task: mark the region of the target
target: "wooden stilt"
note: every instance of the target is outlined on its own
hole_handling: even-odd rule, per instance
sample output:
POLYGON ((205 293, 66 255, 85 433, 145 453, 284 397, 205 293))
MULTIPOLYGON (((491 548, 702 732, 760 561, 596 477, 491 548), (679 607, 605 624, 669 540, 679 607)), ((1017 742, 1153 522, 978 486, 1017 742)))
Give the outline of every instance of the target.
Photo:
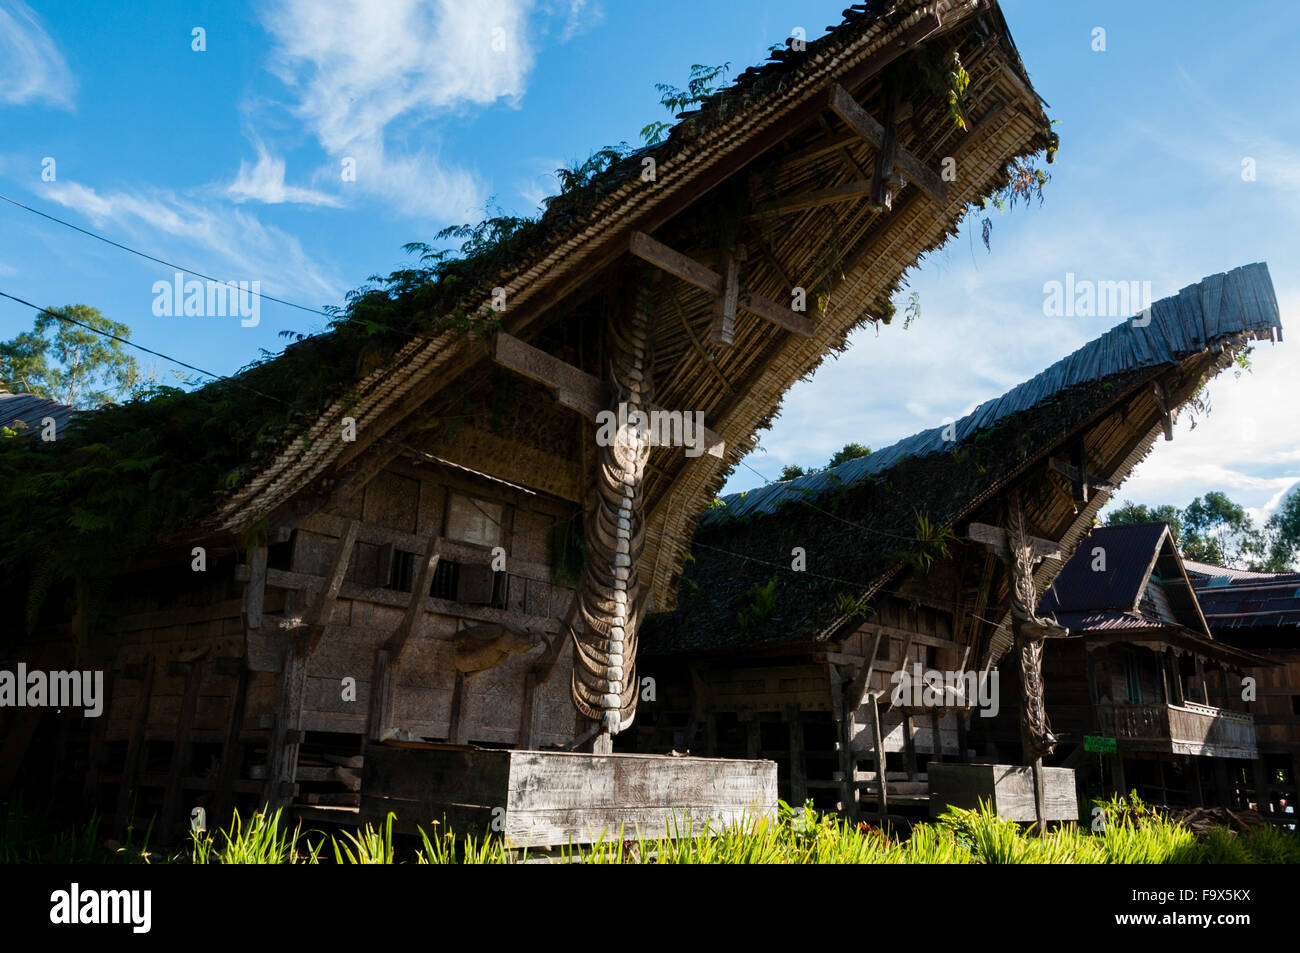
POLYGON ((204 668, 204 660, 200 658, 187 663, 173 663, 169 668, 169 674, 174 674, 179 670, 185 670, 186 682, 173 750, 166 783, 161 820, 161 838, 164 843, 169 843, 176 834, 182 805, 183 781, 191 772, 191 735, 204 668))
POLYGON ((786 705, 784 711, 784 717, 788 724, 789 736, 790 782, 790 802, 793 807, 801 807, 807 799, 807 774, 804 747, 805 743, 803 725, 798 705, 786 705))
POLYGON ((884 747, 878 700, 876 693, 869 693, 870 716, 872 725, 874 753, 876 764, 878 791, 877 809, 879 824, 883 827, 886 821, 888 813, 887 781, 886 779, 887 759, 884 747))
POLYGON ((156 663, 152 656, 147 656, 143 664, 144 671, 140 686, 140 692, 123 766, 116 807, 115 836, 119 841, 125 839, 127 829, 132 819, 132 802, 148 721, 156 663))
POLYGON ((233 808, 233 786, 243 767, 243 748, 240 738, 244 717, 249 676, 249 669, 242 659, 239 665, 221 753, 219 773, 209 826, 211 830, 225 822, 233 808))

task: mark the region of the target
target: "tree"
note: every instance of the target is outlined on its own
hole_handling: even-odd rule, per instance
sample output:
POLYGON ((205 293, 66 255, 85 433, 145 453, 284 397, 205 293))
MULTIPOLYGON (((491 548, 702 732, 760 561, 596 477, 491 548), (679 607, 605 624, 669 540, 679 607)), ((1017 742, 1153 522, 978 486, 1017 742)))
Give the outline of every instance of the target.
POLYGON ((850 460, 870 455, 873 451, 866 446, 856 443, 848 443, 842 449, 835 453, 827 464, 827 468, 833 468, 850 460))
POLYGON ((1300 551, 1300 487, 1287 495, 1279 509, 1265 522, 1265 533, 1268 545, 1267 571, 1287 571, 1293 569, 1300 551))
POLYGON ((1233 502, 1222 491, 1211 491, 1193 500, 1183 512, 1184 537, 1182 544, 1184 555, 1191 559, 1237 568, 1244 564, 1250 569, 1264 561, 1265 544, 1263 535, 1243 507, 1233 502))
POLYGON ((95 408, 135 396, 145 383, 138 364, 122 342, 60 318, 72 318, 81 324, 123 339, 129 339, 131 328, 106 318, 95 308, 78 304, 41 312, 37 316, 32 330, 0 344, 0 377, 13 391, 24 391, 78 408, 95 408))
POLYGON ((800 466, 796 464, 791 464, 784 467, 779 478, 780 481, 789 481, 805 475, 804 469, 800 466))
POLYGON ((1181 539, 1183 532, 1181 511, 1169 504, 1149 508, 1144 504, 1135 504, 1130 501, 1125 501, 1124 505, 1109 514, 1105 525, 1110 526, 1132 525, 1156 522, 1168 523, 1176 541, 1181 539))
POLYGON ((1210 491, 1181 510, 1169 504, 1151 507, 1126 501, 1123 506, 1110 513, 1106 521, 1107 526, 1131 525, 1152 522, 1168 523, 1183 556, 1188 559, 1226 567, 1259 571, 1285 571, 1300 549, 1300 491, 1294 494, 1261 530, 1243 507, 1229 499, 1222 491, 1210 491))

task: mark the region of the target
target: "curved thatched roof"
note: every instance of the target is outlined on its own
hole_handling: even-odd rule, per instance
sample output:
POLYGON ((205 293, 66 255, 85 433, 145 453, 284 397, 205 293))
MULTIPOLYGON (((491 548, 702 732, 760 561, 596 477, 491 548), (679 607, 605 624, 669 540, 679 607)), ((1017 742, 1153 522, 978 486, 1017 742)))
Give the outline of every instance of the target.
MULTIPOLYGON (((1070 436, 1113 416, 1104 446, 1099 438, 1093 456, 1109 459, 1094 472, 1118 483, 1154 440, 1147 418, 1130 407, 1161 374, 1180 367, 1179 392, 1167 395, 1173 407, 1224 365, 1224 357, 1250 339, 1272 339, 1282 324, 1266 265, 1254 264, 1208 278, 1152 305, 1149 326, 1127 321, 956 423, 956 442, 943 441, 941 428, 925 431, 882 450, 822 472, 721 499, 695 537, 677 611, 647 622, 644 649, 651 653, 743 647, 827 637, 851 607, 869 597, 928 546, 924 536, 955 526, 1070 436), (755 587, 773 586, 776 605, 760 620, 751 609, 762 600, 755 587), (807 572, 791 572, 791 550, 798 545, 807 552, 807 572), (917 516, 924 516, 933 529, 925 530, 917 516)), ((1061 537, 1082 535, 1107 496, 1103 491, 1085 513, 1064 515, 1061 537)), ((1042 514, 1037 525, 1047 527, 1053 520, 1042 514)))

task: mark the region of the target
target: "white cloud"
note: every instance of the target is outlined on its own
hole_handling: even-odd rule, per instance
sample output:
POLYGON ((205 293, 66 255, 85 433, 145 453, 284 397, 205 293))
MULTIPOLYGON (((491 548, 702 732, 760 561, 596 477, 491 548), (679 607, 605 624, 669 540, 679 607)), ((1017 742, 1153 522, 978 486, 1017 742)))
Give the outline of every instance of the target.
POLYGON ((272 69, 298 97, 293 109, 333 159, 356 158, 356 188, 386 200, 403 212, 455 220, 484 205, 485 190, 472 171, 442 164, 425 123, 469 106, 483 106, 499 101, 518 103, 535 56, 525 31, 533 0, 390 0, 378 16, 374 5, 356 0, 283 0, 263 17, 277 45, 272 69), (395 150, 393 141, 416 141, 416 149, 395 150))
POLYGON ((339 302, 344 286, 304 251, 298 239, 278 228, 261 223, 251 212, 204 205, 166 190, 147 194, 125 192, 101 193, 77 183, 57 183, 41 190, 44 197, 83 214, 98 228, 111 224, 133 237, 145 234, 145 228, 163 232, 216 258, 202 264, 181 260, 178 264, 196 266, 220 280, 259 280, 265 294, 306 298, 301 303, 308 306, 339 302))
POLYGON ((34 102, 44 102, 72 109, 76 83, 61 53, 35 13, 22 0, 0 0, 0 101, 18 105, 34 102))
POLYGON ((284 159, 271 156, 261 142, 256 142, 258 157, 256 164, 250 166, 242 160, 235 181, 225 189, 226 195, 236 202, 255 201, 267 204, 281 204, 286 203, 336 207, 341 207, 343 203, 339 198, 326 193, 302 187, 287 185, 285 181, 286 164, 284 159))
POLYGON ((562 16, 564 21, 560 31, 559 41, 564 43, 591 30, 603 20, 604 12, 603 5, 596 0, 546 0, 544 7, 546 13, 557 18, 562 16))

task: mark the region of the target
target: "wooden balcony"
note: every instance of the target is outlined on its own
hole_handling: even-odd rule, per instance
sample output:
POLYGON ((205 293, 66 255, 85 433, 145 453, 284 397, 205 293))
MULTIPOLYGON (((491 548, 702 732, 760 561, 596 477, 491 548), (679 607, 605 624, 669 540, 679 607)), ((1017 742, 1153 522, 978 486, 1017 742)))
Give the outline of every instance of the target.
POLYGON ((1185 702, 1181 705, 1165 704, 1137 705, 1118 704, 1097 706, 1100 734, 1116 737, 1121 752, 1147 752, 1252 759, 1257 757, 1254 720, 1251 714, 1226 710, 1193 702, 1185 702))

